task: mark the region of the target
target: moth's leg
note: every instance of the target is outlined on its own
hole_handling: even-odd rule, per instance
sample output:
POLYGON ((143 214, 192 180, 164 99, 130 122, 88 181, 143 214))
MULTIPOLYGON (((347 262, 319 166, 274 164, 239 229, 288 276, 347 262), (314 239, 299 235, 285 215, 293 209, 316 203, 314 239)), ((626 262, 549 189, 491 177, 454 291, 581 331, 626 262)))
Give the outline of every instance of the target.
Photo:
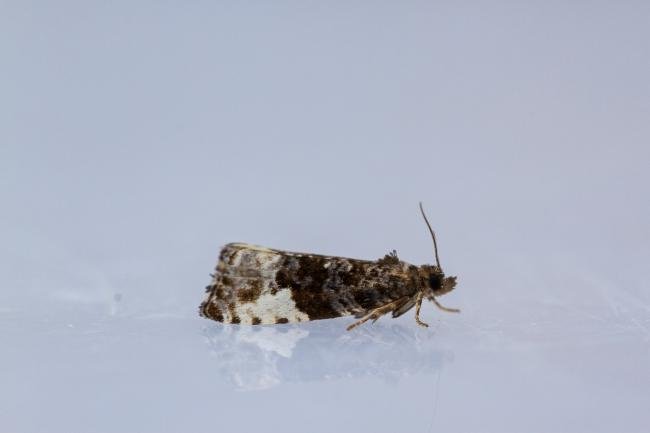
POLYGON ((417 295, 410 298, 406 298, 402 304, 396 306, 396 307, 392 312, 392 317, 395 318, 399 317, 414 307, 417 299, 417 295))
POLYGON ((373 319, 373 322, 385 314, 393 310, 397 304, 403 301, 403 298, 399 298, 401 299, 396 300, 374 309, 360 319, 356 322, 348 326, 347 329, 349 331, 371 319, 373 319))
POLYGON ((430 298, 438 308, 442 310, 447 312, 458 313, 460 312, 460 309, 450 308, 445 307, 440 304, 435 297, 432 297, 430 298))
POLYGON ((426 327, 430 326, 426 323, 421 321, 419 316, 421 307, 422 305, 423 297, 423 293, 419 292, 417 296, 416 304, 415 319, 416 323, 421 326, 426 327))
POLYGON ((374 311, 370 313, 363 317, 359 320, 348 326, 346 329, 349 331, 360 325, 364 323, 371 318, 373 313, 376 310, 372 310, 374 311))

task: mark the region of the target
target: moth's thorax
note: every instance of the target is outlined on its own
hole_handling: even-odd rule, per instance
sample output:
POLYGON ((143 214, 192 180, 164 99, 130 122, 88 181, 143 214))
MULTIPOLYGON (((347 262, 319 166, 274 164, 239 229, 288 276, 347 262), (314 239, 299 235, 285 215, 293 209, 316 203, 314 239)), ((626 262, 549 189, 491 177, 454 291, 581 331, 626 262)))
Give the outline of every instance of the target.
POLYGON ((417 286, 418 290, 426 293, 432 289, 432 281, 436 282, 441 279, 444 275, 436 266, 428 265, 422 265, 417 268, 417 276, 418 274, 417 286))

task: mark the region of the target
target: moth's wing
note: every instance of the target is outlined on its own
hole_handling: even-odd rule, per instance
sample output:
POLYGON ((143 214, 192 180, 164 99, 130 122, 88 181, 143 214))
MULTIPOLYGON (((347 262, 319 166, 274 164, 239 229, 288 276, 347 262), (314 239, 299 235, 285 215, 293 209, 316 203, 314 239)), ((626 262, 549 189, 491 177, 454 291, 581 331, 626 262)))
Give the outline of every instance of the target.
POLYGON ((408 298, 402 303, 398 306, 392 311, 392 317, 395 318, 399 317, 408 311, 412 308, 413 308, 417 301, 417 296, 413 296, 413 297, 408 298))
POLYGON ((298 309, 295 302, 292 298, 290 289, 279 287, 276 278, 278 271, 285 265, 285 252, 242 243, 233 243, 225 246, 221 251, 212 283, 208 287, 208 293, 200 308, 201 315, 225 323, 260 324, 290 323, 310 320, 308 315, 298 309))
POLYGON ((226 245, 222 250, 212 283, 208 288, 208 295, 200 310, 203 316, 226 323, 263 324, 300 322, 310 320, 325 319, 363 313, 390 303, 412 292, 406 289, 402 264, 397 262, 388 266, 384 263, 329 256, 289 252, 238 243, 226 245))

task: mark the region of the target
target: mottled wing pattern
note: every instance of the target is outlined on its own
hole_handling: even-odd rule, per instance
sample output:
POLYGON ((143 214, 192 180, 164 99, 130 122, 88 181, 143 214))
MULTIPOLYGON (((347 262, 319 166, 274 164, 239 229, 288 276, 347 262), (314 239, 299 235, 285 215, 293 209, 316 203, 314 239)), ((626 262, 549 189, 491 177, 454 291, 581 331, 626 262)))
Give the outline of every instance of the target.
MULTIPOLYGON (((259 324, 290 323, 352 315, 362 315, 373 309, 398 299, 413 296, 415 284, 408 279, 409 272, 414 266, 398 260, 396 256, 390 256, 378 261, 367 261, 338 257, 280 251, 242 243, 231 243, 222 248, 213 281, 207 288, 207 296, 200 308, 202 316, 226 323, 259 324)), ((400 305, 399 314, 412 307, 411 302, 400 305)))

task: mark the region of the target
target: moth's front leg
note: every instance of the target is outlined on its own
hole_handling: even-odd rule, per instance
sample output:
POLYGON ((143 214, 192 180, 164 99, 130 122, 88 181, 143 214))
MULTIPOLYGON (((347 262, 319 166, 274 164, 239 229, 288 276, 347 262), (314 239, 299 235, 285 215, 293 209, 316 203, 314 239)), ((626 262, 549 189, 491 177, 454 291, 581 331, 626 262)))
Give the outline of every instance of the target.
POLYGON ((433 303, 440 309, 447 312, 455 313, 459 313, 460 311, 460 309, 452 308, 445 307, 440 304, 435 297, 431 297, 433 303))

